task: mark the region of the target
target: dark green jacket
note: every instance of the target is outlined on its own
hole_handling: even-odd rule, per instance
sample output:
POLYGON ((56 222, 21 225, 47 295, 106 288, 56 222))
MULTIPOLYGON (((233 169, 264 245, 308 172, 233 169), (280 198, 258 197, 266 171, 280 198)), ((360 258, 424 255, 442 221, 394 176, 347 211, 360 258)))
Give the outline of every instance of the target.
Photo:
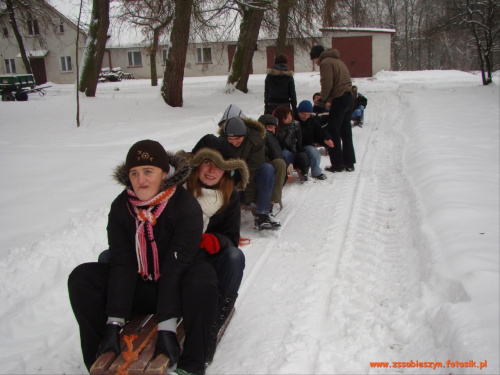
MULTIPOLYGON (((264 163, 266 163, 265 146, 265 142, 264 142, 266 131, 265 126, 255 120, 247 118, 240 118, 245 124, 247 129, 247 133, 243 142, 239 147, 230 146, 234 151, 234 157, 244 160, 247 164, 250 174, 249 183, 248 183, 244 192, 245 196, 245 203, 248 204, 255 201, 256 197, 256 187, 255 178, 258 168, 264 163)), ((223 131, 225 122, 220 125, 219 134, 222 138, 227 138, 223 131)))

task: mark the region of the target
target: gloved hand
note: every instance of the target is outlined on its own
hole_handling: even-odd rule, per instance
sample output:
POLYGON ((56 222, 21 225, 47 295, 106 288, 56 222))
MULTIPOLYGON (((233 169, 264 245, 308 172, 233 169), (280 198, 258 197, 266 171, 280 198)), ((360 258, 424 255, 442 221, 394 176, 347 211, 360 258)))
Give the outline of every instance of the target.
POLYGON ((180 345, 178 341, 176 333, 171 331, 158 330, 157 340, 155 348, 154 357, 160 354, 164 354, 168 357, 170 362, 169 365, 170 366, 174 365, 178 360, 180 355, 181 350, 180 345))
POLYGON ((287 175, 292 175, 292 174, 294 170, 295 169, 293 164, 291 163, 290 163, 287 169, 287 175))
POLYGON ((313 108, 313 112, 317 113, 321 113, 326 111, 326 100, 324 100, 321 98, 319 98, 317 103, 313 108))
POLYGON ((203 233, 200 245, 200 248, 204 249, 210 254, 215 254, 219 252, 220 250, 220 245, 218 240, 216 236, 210 233, 203 233))
POLYGON ((99 345, 96 357, 97 358, 102 354, 109 351, 113 351, 117 356, 121 352, 120 343, 120 334, 121 326, 112 324, 107 324, 105 331, 104 336, 99 345))

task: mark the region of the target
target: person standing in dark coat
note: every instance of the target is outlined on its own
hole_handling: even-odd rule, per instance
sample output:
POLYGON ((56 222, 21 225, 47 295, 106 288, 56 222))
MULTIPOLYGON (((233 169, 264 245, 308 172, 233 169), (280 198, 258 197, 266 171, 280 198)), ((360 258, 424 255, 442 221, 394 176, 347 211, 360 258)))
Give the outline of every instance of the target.
POLYGON ((154 356, 164 354, 182 370, 197 374, 204 374, 208 340, 217 312, 219 294, 217 276, 212 266, 205 259, 207 254, 200 247, 203 229, 202 211, 197 200, 182 187, 190 172, 190 166, 186 159, 167 153, 158 141, 144 140, 136 143, 130 148, 125 161, 116 168, 113 178, 126 188, 113 202, 110 209, 107 228, 110 258, 109 263, 87 263, 77 266, 68 277, 68 288, 71 305, 80 329, 81 344, 85 365, 89 371, 98 355, 111 351, 120 354, 120 332, 125 323, 136 314, 154 313, 158 322, 158 330, 154 356), (183 317, 186 338, 182 353, 176 334, 177 321, 183 317))
POLYGON ((330 172, 354 171, 354 165, 356 161, 352 136, 351 116, 353 101, 353 97, 351 93, 351 76, 346 66, 340 59, 340 54, 338 50, 334 49, 325 50, 322 45, 316 45, 311 50, 310 57, 313 62, 319 65, 320 72, 321 92, 321 97, 314 108, 316 113, 321 113, 324 109, 327 103, 331 103, 330 107, 328 125, 327 127, 335 147, 327 149, 332 165, 324 169, 330 172))
POLYGON ((272 114, 275 108, 281 105, 286 105, 292 108, 293 112, 296 113, 297 100, 296 96, 295 85, 292 71, 288 69, 287 64, 288 61, 285 55, 279 55, 275 57, 274 64, 271 69, 268 69, 265 80, 264 103, 264 114, 272 114))

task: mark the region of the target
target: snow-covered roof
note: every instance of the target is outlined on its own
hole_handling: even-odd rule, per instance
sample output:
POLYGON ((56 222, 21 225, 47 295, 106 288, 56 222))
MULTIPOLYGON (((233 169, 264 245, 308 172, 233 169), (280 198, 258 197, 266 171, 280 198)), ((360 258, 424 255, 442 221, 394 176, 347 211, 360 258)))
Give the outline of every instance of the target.
POLYGON ((375 28, 363 28, 341 27, 329 27, 327 28, 322 28, 319 30, 323 32, 326 31, 333 31, 354 32, 363 32, 382 33, 395 33, 396 31, 395 29, 375 28))

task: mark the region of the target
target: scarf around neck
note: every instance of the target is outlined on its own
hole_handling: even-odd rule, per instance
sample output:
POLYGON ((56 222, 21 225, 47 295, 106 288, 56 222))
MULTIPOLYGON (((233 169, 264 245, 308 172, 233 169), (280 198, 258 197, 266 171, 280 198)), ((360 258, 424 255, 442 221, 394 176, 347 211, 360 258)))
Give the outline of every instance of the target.
POLYGON ((138 264, 138 271, 144 280, 153 279, 148 270, 146 234, 151 245, 153 260, 154 272, 154 280, 157 281, 160 277, 158 251, 153 233, 153 227, 156 223, 157 218, 161 215, 169 200, 176 190, 176 185, 168 189, 161 192, 152 198, 146 201, 141 201, 131 189, 127 189, 128 197, 128 202, 127 206, 131 215, 134 217, 136 225, 135 245, 138 264))

